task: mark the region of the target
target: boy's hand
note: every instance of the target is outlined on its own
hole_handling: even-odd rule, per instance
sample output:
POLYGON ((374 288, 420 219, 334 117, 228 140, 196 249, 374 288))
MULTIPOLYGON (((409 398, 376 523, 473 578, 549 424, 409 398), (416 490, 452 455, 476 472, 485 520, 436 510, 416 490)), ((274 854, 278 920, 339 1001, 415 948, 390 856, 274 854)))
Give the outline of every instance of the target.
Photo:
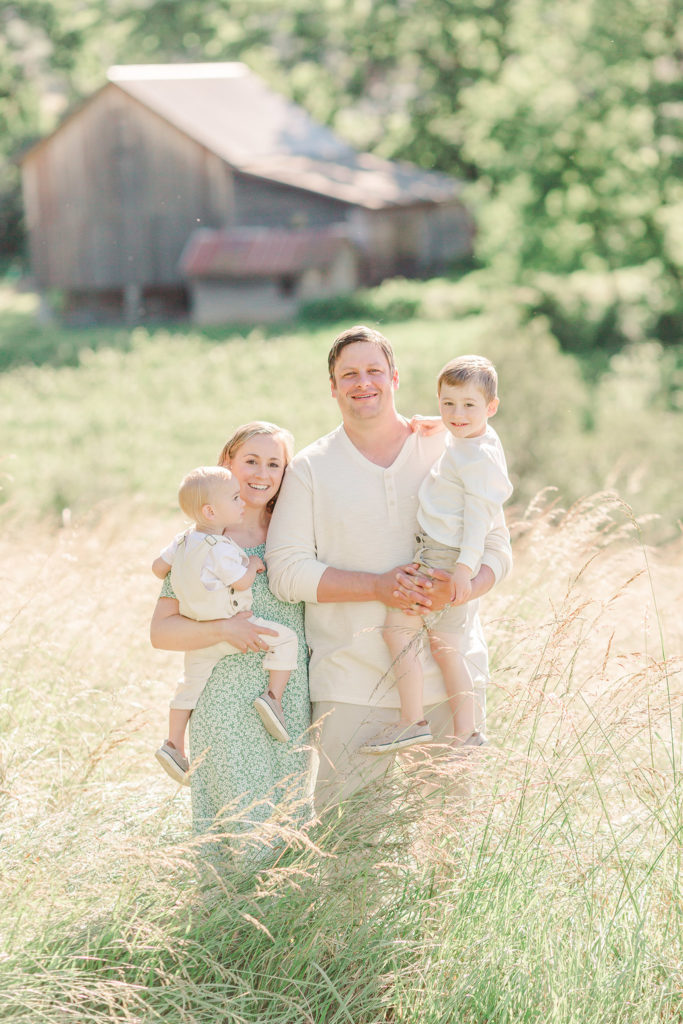
POLYGON ((249 568, 257 573, 265 572, 265 564, 259 556, 251 555, 253 556, 249 556, 249 568))
POLYGON ((472 589, 471 579, 472 575, 472 570, 467 566, 461 563, 457 563, 451 578, 455 589, 455 597, 453 603, 457 605, 465 603, 470 600, 472 589))
POLYGON ((440 417, 429 417, 416 414, 409 421, 409 425, 412 432, 427 436, 438 433, 444 429, 443 423, 440 417))

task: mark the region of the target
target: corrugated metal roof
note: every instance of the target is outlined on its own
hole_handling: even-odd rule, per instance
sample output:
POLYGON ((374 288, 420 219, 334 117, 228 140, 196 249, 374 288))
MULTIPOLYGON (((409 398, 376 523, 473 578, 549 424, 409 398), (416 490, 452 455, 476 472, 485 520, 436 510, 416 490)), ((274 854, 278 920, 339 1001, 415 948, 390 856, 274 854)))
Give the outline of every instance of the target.
POLYGON ((186 277, 266 277, 300 273, 310 267, 324 267, 330 264, 342 248, 351 244, 347 236, 337 228, 293 231, 264 228, 246 228, 227 230, 216 230, 205 228, 193 232, 180 259, 180 268, 186 277))
POLYGON ((456 198, 461 188, 457 181, 445 175, 359 153, 334 135, 329 129, 315 122, 303 109, 275 92, 242 63, 210 63, 185 65, 139 65, 111 67, 107 75, 110 81, 238 170, 266 179, 280 182, 371 209, 425 202, 443 202, 456 198))

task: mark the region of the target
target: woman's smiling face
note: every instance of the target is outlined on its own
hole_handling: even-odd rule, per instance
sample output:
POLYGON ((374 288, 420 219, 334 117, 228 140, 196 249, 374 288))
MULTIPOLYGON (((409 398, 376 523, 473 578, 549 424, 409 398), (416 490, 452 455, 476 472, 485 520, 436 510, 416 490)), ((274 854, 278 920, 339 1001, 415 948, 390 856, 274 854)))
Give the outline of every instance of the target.
POLYGON ((230 460, 228 467, 240 483, 240 494, 246 504, 253 507, 264 507, 275 497, 281 484, 287 460, 283 442, 275 436, 267 434, 257 434, 249 439, 235 452, 230 460))

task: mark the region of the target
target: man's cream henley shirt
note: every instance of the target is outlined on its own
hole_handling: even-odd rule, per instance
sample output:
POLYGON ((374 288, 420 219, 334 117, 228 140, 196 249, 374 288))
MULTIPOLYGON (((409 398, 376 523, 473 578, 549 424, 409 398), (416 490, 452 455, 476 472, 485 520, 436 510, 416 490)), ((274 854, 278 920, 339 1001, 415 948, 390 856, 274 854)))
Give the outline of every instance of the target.
MULTIPOLYGON (((444 435, 410 434, 391 467, 376 466, 357 450, 341 426, 298 453, 287 469, 267 537, 266 558, 271 590, 281 601, 306 603, 306 636, 311 649, 310 684, 311 700, 398 707, 398 694, 389 671, 390 658, 381 634, 387 608, 380 602, 317 603, 317 589, 325 568, 381 573, 412 560, 417 524, 418 490, 427 473, 444 448, 444 435)), ((468 639, 464 652, 475 683, 481 690, 488 678, 488 652, 478 616, 478 601, 470 601, 467 606, 466 632, 468 639)), ((482 564, 490 566, 498 582, 509 573, 512 559, 508 532, 502 511, 486 540, 482 564)), ((441 703, 446 697, 441 674, 427 650, 424 654, 425 706, 441 703)))

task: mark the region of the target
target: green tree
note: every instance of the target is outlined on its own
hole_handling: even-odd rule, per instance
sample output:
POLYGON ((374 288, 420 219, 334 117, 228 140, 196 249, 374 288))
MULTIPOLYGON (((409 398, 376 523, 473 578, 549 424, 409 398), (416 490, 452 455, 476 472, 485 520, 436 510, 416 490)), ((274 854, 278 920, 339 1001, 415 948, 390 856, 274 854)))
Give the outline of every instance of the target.
POLYGON ((481 208, 479 250, 484 262, 495 261, 518 278, 531 268, 566 273, 579 269, 607 271, 657 260, 672 286, 680 286, 683 264, 680 231, 675 235, 675 224, 683 219, 683 84, 679 73, 683 59, 683 31, 673 0, 572 0, 551 6, 541 0, 518 0, 508 30, 511 53, 494 76, 474 84, 460 94, 464 154, 477 168, 478 194, 481 208))

